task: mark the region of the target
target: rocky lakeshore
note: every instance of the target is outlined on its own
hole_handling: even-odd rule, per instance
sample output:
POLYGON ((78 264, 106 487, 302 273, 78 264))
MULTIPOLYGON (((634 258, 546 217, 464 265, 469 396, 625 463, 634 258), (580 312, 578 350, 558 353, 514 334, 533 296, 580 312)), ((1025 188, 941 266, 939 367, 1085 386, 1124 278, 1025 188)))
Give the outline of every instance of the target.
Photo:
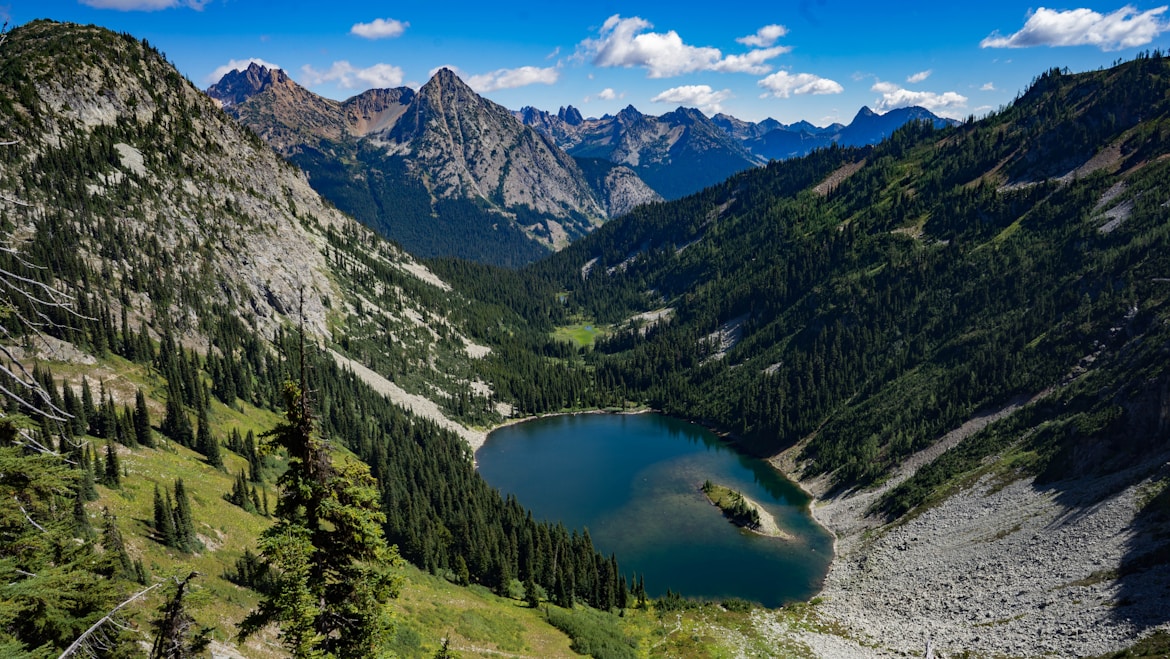
POLYGON ((853 641, 843 645, 841 639, 792 629, 819 657, 923 656, 930 641, 936 656, 958 656, 965 652, 980 656, 1089 656, 1117 650, 1170 621, 1170 564, 1149 559, 1156 547, 1153 528, 1137 514, 1168 466, 1164 458, 1160 463, 1148 462, 1122 474, 1038 485, 1030 477, 1009 482, 988 475, 905 522, 887 525, 865 513, 890 486, 826 498, 824 481, 805 481, 814 498, 812 513, 837 536, 837 553, 821 592, 816 614, 853 641))

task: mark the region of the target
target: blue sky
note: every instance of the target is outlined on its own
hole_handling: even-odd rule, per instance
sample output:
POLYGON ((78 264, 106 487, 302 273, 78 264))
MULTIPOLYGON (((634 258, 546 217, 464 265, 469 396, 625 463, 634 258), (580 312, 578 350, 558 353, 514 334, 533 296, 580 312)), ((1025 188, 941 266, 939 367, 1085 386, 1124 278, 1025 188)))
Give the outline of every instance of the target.
POLYGON ((694 5, 684 2, 582 2, 504 3, 416 2, 412 3, 292 1, 273 3, 238 0, 15 0, 0 10, 13 26, 38 18, 95 24, 150 40, 196 85, 205 89, 221 72, 254 59, 283 68, 299 83, 324 96, 343 99, 372 87, 421 86, 437 67, 450 66, 482 94, 513 110, 528 105, 550 110, 572 104, 588 117, 616 112, 630 103, 645 113, 660 114, 684 105, 756 121, 770 116, 788 124, 804 118, 818 125, 849 122, 863 104, 880 112, 915 103, 948 117, 978 116, 1009 102, 1039 73, 1054 66, 1080 71, 1105 67, 1147 49, 1170 50, 1170 15, 1166 4, 1086 2, 1050 7, 992 0, 975 3, 890 3, 829 0, 694 5))

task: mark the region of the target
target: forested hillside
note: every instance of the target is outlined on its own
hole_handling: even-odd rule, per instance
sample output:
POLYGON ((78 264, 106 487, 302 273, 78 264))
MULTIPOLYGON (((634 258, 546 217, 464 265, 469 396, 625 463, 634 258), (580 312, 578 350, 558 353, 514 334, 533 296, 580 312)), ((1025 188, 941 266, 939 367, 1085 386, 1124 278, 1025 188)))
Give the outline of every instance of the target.
MULTIPOLYGON (((5 131, 0 164, 5 249, 0 251, 7 350, 0 477, 4 539, 0 546, 0 643, 7 653, 55 656, 134 592, 164 585, 184 566, 197 565, 201 575, 191 586, 201 621, 218 617, 223 606, 240 608, 257 595, 240 595, 230 581, 266 592, 274 582, 256 555, 256 537, 279 511, 280 475, 291 457, 263 447, 285 404, 285 381, 307 382, 317 434, 338 451, 366 462, 376 479, 373 506, 385 512, 384 535, 408 560, 427 571, 506 592, 525 580, 563 605, 578 600, 608 609, 628 592, 614 558, 596 554, 587 534, 536 521, 513 500, 505 500, 475 473, 466 440, 447 419, 418 416, 392 403, 386 394, 443 399, 449 416, 468 421, 498 419, 490 386, 472 379, 488 348, 472 345, 453 309, 475 318, 477 308, 411 258, 321 200, 298 172, 192 86, 148 43, 100 29, 38 21, 8 33, 0 46, 0 123, 5 131), (346 358, 369 365, 381 375, 358 378, 346 358), (302 361, 297 361, 297 326, 309 335, 302 361), (60 372, 35 365, 49 359, 60 372)), ((168 586, 128 608, 84 646, 95 656, 120 656, 154 634, 148 623, 168 586)), ((215 639, 229 640, 240 620, 219 620, 215 639)))
POLYGON ((1157 52, 1105 71, 1073 75, 1057 70, 1046 71, 1014 104, 985 119, 941 130, 928 123, 912 123, 878 146, 858 149, 832 148, 746 173, 679 202, 644 207, 529 270, 538 279, 554 278, 567 292, 567 311, 618 327, 590 356, 600 376, 652 406, 730 430, 746 449, 768 455, 797 444, 807 474, 830 473, 840 486, 871 483, 980 409, 1056 389, 1017 432, 1001 432, 946 456, 882 504, 896 516, 921 501, 934 485, 1026 435, 1032 452, 1026 468, 1060 475, 1076 469, 1106 469, 1162 445, 1167 313, 1167 187, 1170 146, 1170 64, 1157 52), (658 321, 628 322, 635 314, 657 311, 658 321))

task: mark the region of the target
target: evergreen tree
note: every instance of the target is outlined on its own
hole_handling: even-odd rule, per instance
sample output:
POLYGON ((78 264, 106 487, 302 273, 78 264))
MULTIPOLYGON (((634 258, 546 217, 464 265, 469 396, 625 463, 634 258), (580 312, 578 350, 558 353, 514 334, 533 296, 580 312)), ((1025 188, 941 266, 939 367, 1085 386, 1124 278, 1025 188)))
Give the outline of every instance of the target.
POLYGON ((195 449, 206 457, 208 464, 219 469, 223 469, 223 462, 218 440, 213 437, 211 433, 207 407, 201 407, 198 414, 198 420, 195 449))
POLYGON ((103 483, 110 488, 120 488, 121 482, 121 470, 117 450, 112 442, 107 441, 105 454, 104 475, 103 483))
POLYGON ((454 570, 457 582, 459 585, 466 586, 470 584, 470 575, 468 566, 462 554, 457 554, 455 560, 455 566, 454 570))
POLYGON ((168 392, 164 418, 160 427, 161 431, 183 446, 191 447, 194 442, 194 436, 189 419, 184 408, 182 390, 177 381, 177 375, 168 381, 168 392))
POLYGON ((88 540, 93 537, 93 529, 89 519, 87 511, 85 507, 85 495, 80 487, 74 497, 73 508, 73 532, 76 537, 88 540))
POLYGON ((94 466, 94 480, 105 485, 105 462, 93 444, 88 444, 89 464, 94 466))
POLYGON ((170 547, 177 547, 177 537, 174 522, 174 512, 170 502, 169 493, 165 498, 156 483, 154 490, 154 528, 157 539, 164 545, 170 547))
MULTIPOLYGON (((34 451, 17 443, 17 429, 10 418, 0 419, 0 499, 7 504, 0 507, 0 528, 5 529, 0 551, 0 602, 4 623, 0 627, 0 654, 7 656, 57 656, 82 631, 117 603, 124 585, 112 577, 111 565, 104 559, 115 555, 95 552, 96 542, 77 542, 75 532, 78 522, 76 508, 78 472, 58 456, 34 451), (74 506, 62 505, 64 496, 74 498, 74 506)), ((10 400, 0 401, 0 407, 6 407, 10 400)), ((117 544, 112 538, 107 547, 117 544)))
MULTIPOLYGON (((111 396, 107 394, 98 413, 101 420, 101 426, 105 438, 125 444, 127 440, 119 435, 119 430, 117 414, 117 409, 111 396)), ((104 391, 104 381, 102 385, 104 391)))
POLYGON ((273 622, 281 624, 284 646, 297 658, 322 653, 346 657, 369 656, 383 643, 390 627, 383 602, 397 595, 400 579, 396 572, 401 561, 395 549, 387 545, 381 531, 386 518, 379 508, 379 497, 368 468, 356 461, 334 466, 327 443, 315 435, 313 418, 305 387, 302 344, 302 382, 285 384, 286 420, 265 435, 273 445, 287 451, 289 466, 278 482, 281 492, 276 511, 278 522, 262 534, 260 548, 267 562, 277 570, 277 588, 240 625, 244 637, 273 622))
POLYGON ((87 429, 87 425, 82 408, 81 403, 74 392, 72 387, 63 382, 62 390, 62 394, 64 409, 70 416, 68 424, 70 432, 73 436, 83 435, 87 429))
POLYGON ((200 547, 195 534, 195 529, 190 502, 182 478, 175 481, 174 513, 177 548, 185 552, 194 552, 200 547))
POLYGON ((154 448, 154 441, 150 423, 149 413, 143 391, 139 388, 136 393, 135 406, 133 417, 134 427, 134 434, 136 442, 141 445, 150 448, 154 448))
POLYGON ((433 656, 433 659, 457 659, 458 655, 449 648, 450 640, 449 636, 442 638, 440 647, 433 656))
POLYGON ((263 457, 257 447, 255 436, 252 430, 249 430, 244 439, 244 456, 248 459, 250 468, 249 477, 252 482, 257 483, 262 483, 263 457))
POLYGON ((94 501, 98 499, 98 495, 94 470, 94 461, 92 453, 88 445, 77 452, 80 456, 79 461, 79 468, 81 472, 79 483, 79 494, 86 501, 94 501))
POLYGON ((530 576, 524 581, 525 601, 530 608, 538 608, 540 600, 536 584, 532 576, 530 576))
POLYGON ((93 420, 97 414, 97 409, 94 402, 92 391, 87 379, 83 376, 82 380, 81 413, 80 418, 85 423, 86 431, 90 434, 94 434, 91 425, 93 420))
POLYGON ((137 580, 137 575, 134 564, 128 555, 123 537, 116 523, 116 517, 107 509, 103 509, 103 532, 101 541, 105 554, 107 564, 113 576, 130 580, 137 580))
POLYGON ((502 556, 496 563, 495 573, 493 578, 494 582, 494 590, 496 594, 502 597, 510 597, 511 574, 508 568, 507 562, 502 556))

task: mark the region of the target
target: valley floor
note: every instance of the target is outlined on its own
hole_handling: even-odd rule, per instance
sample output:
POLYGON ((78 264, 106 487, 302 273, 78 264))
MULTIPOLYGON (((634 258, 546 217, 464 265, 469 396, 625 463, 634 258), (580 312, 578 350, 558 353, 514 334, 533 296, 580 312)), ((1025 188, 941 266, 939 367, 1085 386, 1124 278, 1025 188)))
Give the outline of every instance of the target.
POLYGON ((943 657, 969 652, 975 656, 1087 656, 1118 650, 1170 620, 1170 566, 1163 560, 1148 560, 1157 545, 1137 512, 1151 494, 1150 465, 1167 464, 1163 459, 1109 477, 1060 482, 1041 487, 1029 479, 1009 480, 988 474, 941 503, 902 523, 885 526, 865 512, 886 488, 824 498, 824 482, 804 483, 816 497, 813 515, 838 536, 837 555, 826 578, 817 613, 844 632, 850 644, 815 636, 801 639, 821 657, 924 656, 928 640, 943 657))

